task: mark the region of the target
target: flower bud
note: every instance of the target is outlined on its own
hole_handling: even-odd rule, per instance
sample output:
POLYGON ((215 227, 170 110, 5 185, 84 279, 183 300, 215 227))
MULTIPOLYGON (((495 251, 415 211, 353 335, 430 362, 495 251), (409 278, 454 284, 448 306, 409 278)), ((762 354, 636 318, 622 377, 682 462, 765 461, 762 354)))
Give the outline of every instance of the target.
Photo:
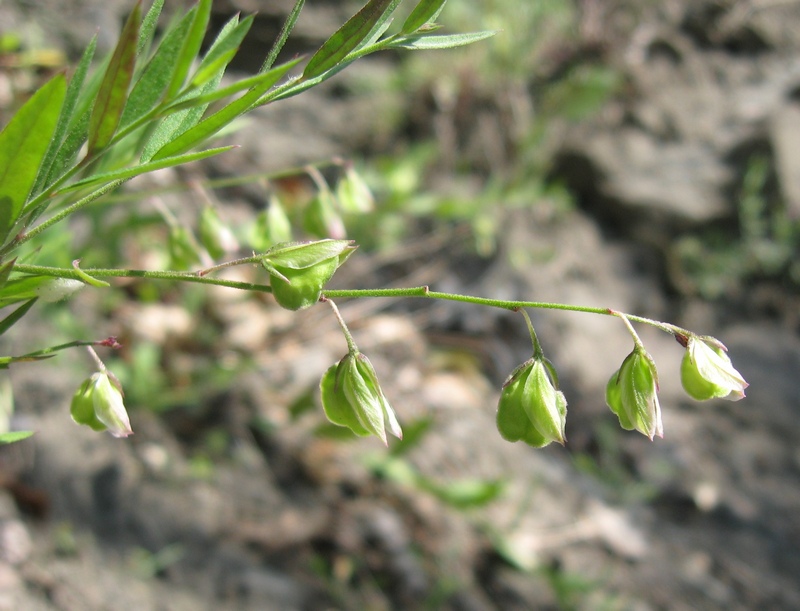
POLYGON ((721 398, 736 401, 744 397, 748 384, 733 366, 722 344, 713 338, 692 336, 688 339, 681 365, 681 381, 686 393, 697 400, 706 400, 716 398, 721 398))
POLYGON ((658 389, 657 372, 652 358, 643 348, 637 347, 625 358, 619 370, 612 375, 606 387, 606 403, 619 419, 621 427, 627 430, 637 430, 652 440, 656 435, 663 438, 663 429, 660 406, 657 394, 658 389))
POLYGON ((117 380, 108 371, 103 371, 94 374, 84 382, 73 397, 71 405, 71 416, 76 423, 86 425, 97 431, 108 430, 114 437, 126 437, 133 433, 126 410, 123 403, 123 396, 117 380))
POLYGON ((367 357, 359 352, 351 352, 326 371, 320 385, 323 408, 329 421, 337 425, 346 427, 359 436, 375 435, 387 444, 386 430, 397 437, 402 439, 402 431, 394 412, 380 387, 373 366, 367 357))
POLYGON ((512 373, 504 384, 498 406, 496 421, 498 430, 503 438, 513 442, 521 440, 534 447, 543 447, 554 441, 563 445, 567 402, 562 392, 557 389, 557 378, 551 364, 546 359, 532 358, 521 365, 512 373))
POLYGON ((297 310, 309 307, 318 301, 322 289, 338 268, 356 248, 350 240, 321 240, 314 242, 302 242, 281 244, 266 252, 261 264, 270 272, 270 284, 274 298, 282 307, 292 310, 297 310))

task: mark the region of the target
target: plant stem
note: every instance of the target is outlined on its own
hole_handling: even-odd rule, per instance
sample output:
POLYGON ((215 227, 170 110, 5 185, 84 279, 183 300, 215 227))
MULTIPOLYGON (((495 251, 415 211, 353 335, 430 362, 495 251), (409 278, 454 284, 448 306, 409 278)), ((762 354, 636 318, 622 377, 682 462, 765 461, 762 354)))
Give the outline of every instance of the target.
MULTIPOLYGON (((428 286, 391 289, 340 289, 323 291, 321 300, 336 298, 421 298, 461 302, 517 311, 527 308, 556 310, 621 317, 626 321, 650 325, 674 336, 692 336, 691 332, 675 325, 635 315, 619 312, 606 308, 549 302, 503 300, 451 293, 431 291, 428 286)), ((113 269, 91 268, 80 270, 20 264, 14 266, 13 271, 25 274, 83 280, 82 273, 95 278, 141 278, 155 280, 177 281, 219 286, 265 293, 272 293, 271 287, 266 285, 220 279, 205 276, 210 272, 235 265, 259 263, 264 255, 256 255, 235 260, 196 272, 164 271, 153 271, 129 269, 113 269)))
MULTIPOLYGON (((357 289, 327 290, 323 291, 323 296, 331 298, 401 297, 413 297, 463 302, 515 311, 527 308, 556 310, 595 314, 609 316, 620 316, 618 312, 605 308, 550 302, 503 300, 494 299, 458 294, 432 291, 426 286, 398 289, 357 289)), ((689 331, 680 327, 670 324, 640 316, 622 313, 628 320, 652 326, 673 335, 692 335, 689 331)))
MULTIPOLYGON (((211 278, 200 276, 195 272, 161 271, 152 271, 128 269, 90 269, 81 270, 95 278, 103 277, 108 278, 141 278, 155 280, 161 280, 189 282, 267 293, 272 293, 270 286, 215 278, 211 278)), ((73 269, 58 268, 20 264, 14 266, 14 271, 26 274, 82 280, 81 276, 73 269)))
POLYGON ((542 359, 544 356, 538 337, 533 326, 530 318, 528 314, 525 309, 519 310, 525 319, 532 343, 533 349, 533 354, 534 358, 542 359))
POLYGON ((348 353, 352 355, 359 352, 352 336, 336 304, 331 299, 324 299, 330 305, 345 336, 348 347, 348 353))

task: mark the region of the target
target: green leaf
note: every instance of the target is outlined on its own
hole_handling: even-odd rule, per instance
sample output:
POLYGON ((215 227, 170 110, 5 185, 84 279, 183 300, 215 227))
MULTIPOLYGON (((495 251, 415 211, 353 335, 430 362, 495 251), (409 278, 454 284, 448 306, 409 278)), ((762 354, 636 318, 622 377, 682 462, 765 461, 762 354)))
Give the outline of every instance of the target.
POLYGON ((0 335, 2 335, 24 316, 30 309, 38 299, 34 298, 29 300, 24 304, 15 310, 1 321, 0 322, 0 335))
POLYGON ((271 69, 294 27, 305 4, 305 0, 296 0, 295 4, 283 25, 278 37, 273 44, 258 73, 263 73, 271 69))
POLYGON ((252 89, 247 93, 186 131, 164 146, 153 155, 153 159, 160 159, 182 153, 192 148, 207 139, 251 108, 254 103, 282 77, 297 61, 293 61, 282 65, 264 74, 264 79, 259 86, 252 89))
POLYGON ((104 75, 90 119, 88 152, 90 156, 107 145, 111 140, 116 130, 125 105, 128 89, 133 76, 141 12, 141 0, 136 4, 124 27, 117 45, 104 75))
POLYGON ((142 56, 147 52, 152 42, 159 18, 163 8, 164 0, 155 0, 146 14, 141 25, 139 39, 137 45, 137 55, 142 56))
POLYGON ((494 36, 498 32, 494 31, 480 31, 480 32, 446 35, 421 35, 399 38, 390 42, 389 47, 416 50, 426 50, 445 49, 468 45, 494 36))
POLYGON ((129 168, 125 168, 93 176, 88 177, 71 185, 61 193, 100 183, 108 183, 119 180, 126 180, 142 174, 173 166, 185 164, 194 161, 207 158, 235 148, 235 145, 231 145, 161 159, 129 168))
POLYGON ((188 14, 194 14, 190 29, 185 37, 183 45, 177 57, 173 58, 174 66, 174 72, 166 94, 168 99, 178 93, 181 89, 191 68, 192 63, 198 56, 209 21, 212 2, 208 0, 201 0, 188 14))
POLYGON ((64 142, 68 127, 72 121, 75 113, 80 93, 83 86, 96 49, 97 36, 94 36, 84 52, 69 82, 59 119, 46 154, 36 180, 36 184, 32 193, 37 194, 49 184, 51 174, 58 154, 64 142))
POLYGON ((202 86, 221 70, 225 68, 235 55, 242 41, 251 27, 254 19, 252 15, 239 22, 238 16, 234 16, 221 30, 215 41, 202 60, 191 81, 191 86, 194 88, 202 86))
POLYGON ((5 263, 0 266, 0 291, 4 287, 8 281, 11 272, 13 268, 17 258, 12 259, 12 260, 5 263))
POLYGON ((60 114, 66 91, 66 78, 62 75, 57 75, 37 91, 17 112, 0 134, 0 242, 5 240, 19 216, 34 186, 38 171, 48 148, 60 114))
POLYGON ((319 76, 339 64, 352 51, 359 47, 372 33, 374 28, 385 21, 384 17, 385 13, 390 13, 397 5, 396 0, 370 0, 361 10, 332 35, 312 57, 303 72, 303 79, 309 79, 319 76))
MULTIPOLYGON (((274 76, 269 73, 264 73, 240 80, 226 87, 215 90, 209 93, 196 96, 181 100, 167 107, 166 112, 172 112, 200 105, 205 105, 230 96, 247 89, 261 86, 265 81, 269 81, 271 86, 274 82, 274 76)), ((297 63, 300 60, 294 60, 293 63, 297 63)))
POLYGON ((147 64, 130 93, 121 116, 119 126, 123 129, 143 116, 153 108, 162 97, 173 76, 176 55, 180 52, 192 22, 193 15, 191 11, 175 24, 165 35, 153 56, 147 64))
POLYGON ((444 502, 459 509, 465 509, 485 506, 499 498, 506 488, 506 482, 502 480, 492 480, 470 479, 449 482, 441 484, 425 477, 419 477, 417 481, 419 487, 431 493, 444 502))
POLYGON ((15 278, 7 281, 0 291, 0 307, 4 307, 22 301, 33 299, 37 297, 36 289, 45 283, 50 281, 51 277, 41 276, 29 276, 21 278, 15 278))
POLYGON ((401 29, 400 35, 407 35, 415 32, 426 24, 434 21, 441 12, 447 0, 421 0, 405 21, 401 29))
POLYGON ((14 431, 0 434, 0 444, 8 444, 23 440, 30 437, 34 434, 34 431, 14 431))

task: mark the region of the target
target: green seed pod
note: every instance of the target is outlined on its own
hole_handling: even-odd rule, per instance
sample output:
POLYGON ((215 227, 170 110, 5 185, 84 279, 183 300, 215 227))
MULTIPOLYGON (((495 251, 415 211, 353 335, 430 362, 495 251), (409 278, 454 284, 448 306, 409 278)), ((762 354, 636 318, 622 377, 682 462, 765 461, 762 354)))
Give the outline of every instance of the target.
POLYGON ((292 229, 291 222, 283 206, 277 196, 273 194, 269 199, 268 207, 258 214, 248 233, 250 244, 255 251, 261 251, 280 243, 290 241, 292 237, 292 229))
POLYGON ((304 215, 304 228, 309 234, 322 238, 329 238, 342 239, 346 234, 344 223, 336 209, 334 197, 330 190, 326 188, 317 193, 308 206, 304 215))
POLYGON ((606 387, 606 402, 610 409, 619 419, 621 427, 627 430, 637 430, 652 440, 656 435, 663 438, 663 429, 660 406, 657 394, 658 386, 656 368, 651 356, 640 347, 636 347, 625 359, 619 370, 612 375, 606 387))
POLYGON ((86 425, 96 431, 103 431, 107 428, 97 417, 95 413, 93 400, 94 384, 92 377, 84 381, 79 389, 72 398, 71 407, 71 415, 73 419, 77 424, 86 425))
POLYGON ((736 401, 744 397, 748 384, 737 370, 732 365, 730 359, 719 342, 713 338, 689 337, 681 365, 681 381, 685 391, 693 398, 701 401, 716 398, 721 398, 736 401))
POLYGON ((130 424, 127 412, 124 407, 122 394, 117 380, 107 371, 94 373, 80 388, 73 397, 71 405, 71 416, 76 423, 86 425, 96 431, 107 430, 115 437, 126 437, 133 433, 130 424))
POLYGON ((323 288, 333 275, 338 267, 345 261, 356 248, 350 240, 321 240, 313 242, 303 242, 280 244, 265 253, 262 263, 269 273, 273 296, 280 305, 291 310, 297 310, 309 307, 318 301, 323 288))
POLYGON ((185 270, 189 269, 201 261, 201 257, 199 253, 199 246, 194 237, 188 228, 181 226, 175 226, 170 228, 168 243, 171 265, 174 269, 185 270))
POLYGON ((337 425, 346 427, 359 436, 375 435, 387 444, 386 431, 402 439, 402 431, 394 413, 380 387, 373 366, 367 357, 359 352, 352 352, 343 357, 341 361, 327 370, 323 377, 320 385, 323 408, 329 421, 337 425))
POLYGON ((564 432, 567 403, 563 393, 555 388, 555 377, 551 371, 552 366, 542 358, 533 358, 521 365, 513 372, 504 385, 498 405, 496 420, 498 430, 504 439, 514 442, 520 440, 533 447, 543 447, 554 441, 563 445, 565 438, 564 432))
POLYGON ((374 209, 374 199, 373 194, 364 180, 351 164, 348 164, 336 187, 336 195, 342 209, 345 213, 356 214, 362 214, 370 212, 374 209))
POLYGON ((337 268, 337 258, 332 258, 320 262, 313 266, 301 269, 295 269, 275 266, 274 268, 280 275, 270 272, 270 284, 274 298, 283 307, 290 310, 298 310, 307 308, 315 304, 319 299, 323 286, 330 280, 337 268))
POLYGON ((204 207, 199 220, 199 235, 200 241, 213 259, 219 259, 227 253, 233 252, 239 249, 238 243, 231 230, 228 226, 223 223, 216 209, 209 205, 204 207))

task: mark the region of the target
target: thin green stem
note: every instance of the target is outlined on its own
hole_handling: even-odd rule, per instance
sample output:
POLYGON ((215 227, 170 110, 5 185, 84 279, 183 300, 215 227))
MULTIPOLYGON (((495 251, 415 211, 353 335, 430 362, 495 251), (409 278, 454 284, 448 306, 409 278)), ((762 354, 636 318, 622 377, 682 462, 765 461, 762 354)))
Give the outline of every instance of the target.
POLYGON ((628 315, 614 310, 609 310, 609 313, 622 319, 633 339, 636 349, 644 351, 644 346, 638 334, 635 330, 630 321, 628 315))
POLYGON ((531 321, 530 317, 525 309, 521 309, 519 310, 525 319, 527 327, 528 328, 533 347, 533 357, 541 359, 545 356, 542 349, 537 335, 531 321))
POLYGON ((358 353, 358 349, 350 332, 336 304, 331 299, 326 299, 327 302, 331 307, 334 313, 345 336, 348 347, 348 353, 352 355, 358 353))
MULTIPOLYGON (((327 290, 322 293, 321 301, 337 298, 422 298, 461 302, 499 308, 511 311, 519 311, 526 308, 556 310, 621 317, 632 331, 631 322, 650 325, 675 336, 692 337, 692 332, 674 325, 635 315, 619 312, 606 308, 549 302, 503 300, 451 293, 432 291, 426 286, 394 289, 347 289, 327 290)), ((82 280, 85 273, 94 278, 142 278, 152 280, 176 281, 226 287, 255 292, 271 293, 273 289, 268 285, 220 279, 206 276, 211 272, 236 265, 259 263, 263 258, 263 254, 234 260, 196 272, 164 271, 153 271, 129 269, 114 269, 92 268, 81 270, 21 264, 14 265, 13 271, 24 274, 82 280)), ((533 333, 534 351, 538 343, 533 333)), ((332 304, 334 311, 338 312, 336 305, 332 304)), ((634 341, 638 339, 633 331, 634 341)))
POLYGON ((127 179, 114 181, 103 186, 83 198, 82 198, 55 215, 24 234, 17 239, 11 242, 0 251, 0 256, 4 255, 10 250, 26 242, 35 237, 53 225, 63 220, 75 212, 82 208, 123 184, 127 179))
MULTIPOLYGON (((90 268, 81 271, 95 278, 142 278, 146 279, 188 282, 266 293, 271 293, 271 286, 265 285, 198 276, 196 272, 160 271, 152 271, 129 269, 111 269, 90 268)), ((73 269, 58 268, 20 264, 15 266, 13 271, 25 274, 82 280, 81 276, 73 269)))
MULTIPOLYGON (((407 297, 416 297, 469 303, 515 311, 527 308, 556 310, 603 315, 619 315, 607 308, 548 302, 504 300, 493 299, 466 295, 432 291, 426 286, 399 289, 360 289, 324 290, 323 295, 330 298, 407 297)), ((629 321, 650 325, 670 334, 675 335, 692 335, 689 331, 677 326, 648 318, 624 313, 629 321)))

